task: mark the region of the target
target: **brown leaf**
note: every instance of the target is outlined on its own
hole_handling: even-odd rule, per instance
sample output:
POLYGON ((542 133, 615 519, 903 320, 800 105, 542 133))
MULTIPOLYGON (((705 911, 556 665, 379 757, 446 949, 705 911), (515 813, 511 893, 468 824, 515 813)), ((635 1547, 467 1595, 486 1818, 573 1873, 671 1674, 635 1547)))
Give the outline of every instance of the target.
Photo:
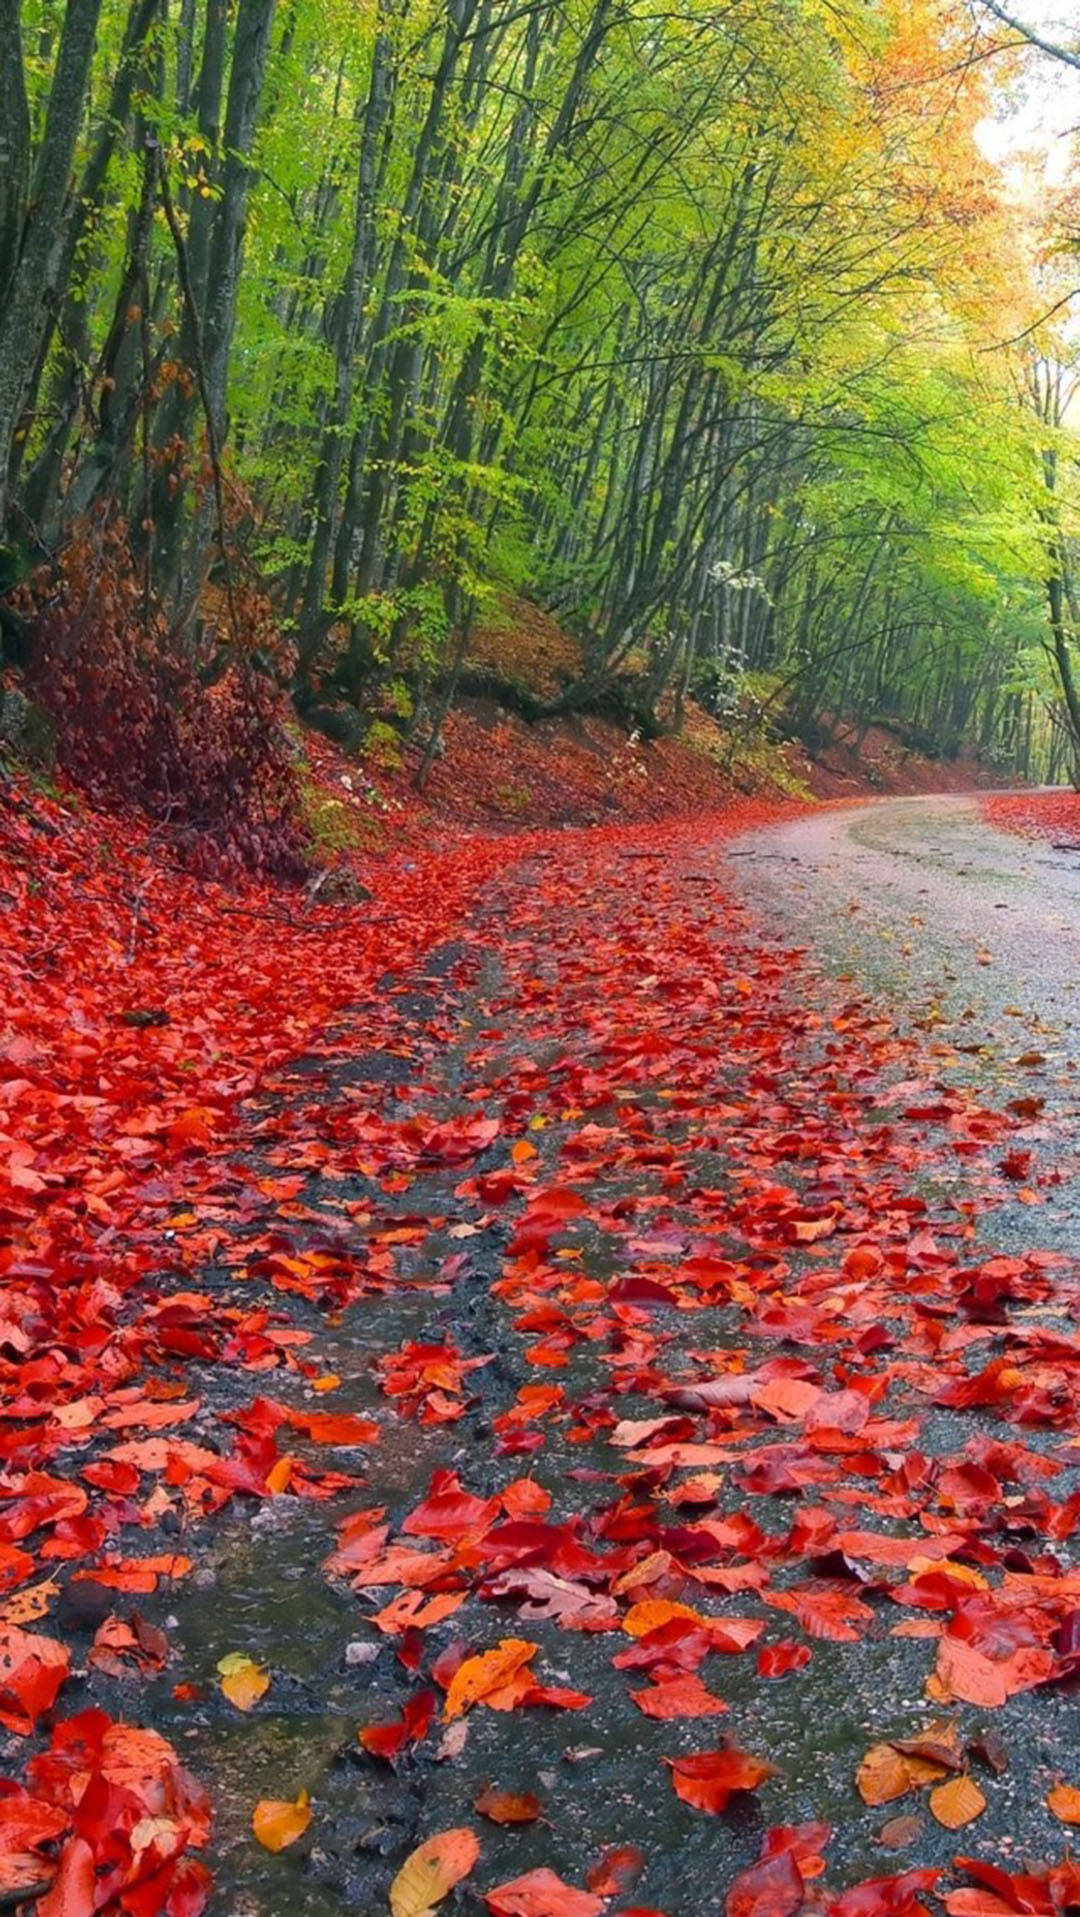
POLYGON ((881 1845, 890 1850, 897 1850, 907 1847, 919 1838, 923 1829, 923 1821, 918 1815, 906 1814, 892 1818, 884 1825, 878 1835, 878 1840, 881 1845))
POLYGON ((861 1761, 856 1777, 856 1785, 864 1803, 872 1807, 882 1806, 945 1775, 945 1767, 916 1756, 907 1756, 890 1744, 879 1744, 870 1748, 861 1761))
POLYGON ((891 1740, 893 1749, 908 1757, 917 1758, 942 1767, 947 1771, 960 1772, 964 1767, 963 1750, 957 1726, 948 1720, 938 1719, 912 1738, 891 1740))
POLYGON ((475 1797, 473 1807, 480 1814, 500 1825, 526 1824, 535 1821, 541 1814, 542 1806, 540 1798, 529 1791, 517 1792, 501 1791, 487 1784, 475 1797))
POLYGON ((1007 1749, 999 1733, 991 1728, 978 1734, 968 1742, 967 1749, 971 1756, 984 1763, 997 1775, 1001 1775, 1008 1769, 1009 1761, 1007 1749))
POLYGON ((637 1881, 644 1867, 644 1855, 635 1844, 607 1847, 598 1862, 586 1871, 585 1882, 588 1890, 604 1897, 628 1894, 637 1881))

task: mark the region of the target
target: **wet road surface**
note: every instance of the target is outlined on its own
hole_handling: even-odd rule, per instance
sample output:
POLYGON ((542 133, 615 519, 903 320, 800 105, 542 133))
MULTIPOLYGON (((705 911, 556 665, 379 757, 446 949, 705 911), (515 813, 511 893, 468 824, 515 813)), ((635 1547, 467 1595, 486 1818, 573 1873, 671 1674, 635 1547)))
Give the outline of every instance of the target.
POLYGON ((1001 1019, 1042 1022, 1059 1033, 1066 1052, 1080 1022, 1080 848, 1061 849, 996 830, 982 820, 977 799, 951 796, 905 798, 819 813, 737 841, 731 856, 750 904, 810 946, 814 957, 892 994, 899 1008, 922 1012, 929 996, 959 1012, 992 1046, 1009 1040, 1001 1019))
MULTIPOLYGON (((825 811, 742 838, 729 858, 742 895, 763 924, 806 947, 811 961, 845 986, 878 996, 902 1029, 922 1031, 953 1082, 959 1077, 1002 1099, 1019 1092, 1045 1101, 1038 1120, 1023 1129, 1025 1147, 1073 1172, 1080 1144, 1080 847, 1055 846, 997 830, 983 819, 978 799, 951 795, 911 797, 825 811)), ((1080 1249, 1080 1222, 1074 1197, 1066 1182, 1058 1203, 1048 1198, 1038 1218, 1038 1242, 1076 1254, 1080 1249)), ((994 1218, 997 1244, 1031 1243, 1033 1220, 1019 1205, 994 1218)))
MULTIPOLYGON (((349 1242, 370 1248, 398 1226, 392 1281, 331 1316, 294 1299, 293 1318, 316 1332, 319 1364, 341 1377, 339 1408, 380 1417, 384 1435, 364 1461, 363 1488, 327 1505, 280 1500, 237 1510, 198 1542, 199 1573, 146 1612, 168 1629, 180 1663, 154 1686, 90 1685, 92 1696, 164 1729, 212 1791, 217 1813, 215 1910, 237 1917, 333 1917, 342 1910, 386 1911, 389 1882, 414 1843, 457 1824, 480 1830, 484 1868, 444 1908, 480 1917, 485 1887, 542 1865, 579 1885, 606 1845, 641 1845, 644 1874, 629 1901, 678 1917, 722 1914, 733 1877, 753 1862, 768 1825, 827 1821, 829 1889, 916 1865, 948 1867, 958 1850, 1003 1862, 1060 1859, 1065 1835, 1042 1801, 1059 1775, 1080 1783, 1078 1693, 1062 1684, 1013 1697, 997 1712, 961 1704, 949 1712, 967 1739, 998 1730, 1011 1760, 1004 1777, 984 1778, 990 1809, 959 1837, 930 1821, 923 1798, 872 1809, 855 1793, 855 1769, 869 1744, 918 1732, 938 1713, 923 1691, 935 1646, 891 1631, 896 1613, 876 1578, 874 1620, 858 1642, 815 1639, 807 1668, 763 1684, 751 1653, 711 1658, 705 1674, 729 1707, 722 1720, 657 1722, 634 1709, 612 1655, 627 1639, 476 1600, 412 1645, 379 1632, 370 1618, 389 1593, 328 1579, 322 1567, 347 1510, 383 1507, 396 1539, 438 1468, 456 1470, 470 1493, 495 1498, 526 1472, 592 1551, 681 1533, 688 1507, 669 1503, 665 1473, 611 1445, 615 1418, 650 1420, 665 1410, 655 1378, 780 1357, 826 1370, 826 1358, 805 1332, 769 1332, 748 1301, 627 1293, 621 1327, 604 1314, 606 1289, 653 1275, 673 1284, 708 1226, 767 1268, 776 1248, 740 1208, 749 1181, 836 1190, 871 1230, 875 1197, 923 1181, 931 1216, 945 1232, 969 1232, 972 1158, 945 1154, 939 1171, 862 1139, 879 1101, 858 1087, 856 1046, 822 1069, 837 1009, 860 1000, 870 1053, 877 1019, 915 1037, 899 1054, 897 1074, 963 1086, 999 1110, 1018 1089, 1030 1103, 1010 1124, 1033 1169, 1024 1188, 1001 1187, 979 1230, 985 1249, 1077 1248, 1072 1189, 1078 1138, 1072 1062, 1080 1016, 1080 857, 990 832, 971 801, 895 801, 815 816, 734 841, 606 852, 579 882, 561 851, 509 866, 502 887, 477 905, 456 944, 380 995, 390 1071, 335 1050, 299 1063, 257 1128, 267 1166, 289 1166, 293 1143, 355 1111, 392 1120, 501 1110, 506 1136, 472 1168, 500 1176, 515 1131, 535 1141, 539 1180, 590 1188, 590 1211, 559 1240, 541 1302, 566 1350, 537 1356, 537 1327, 506 1292, 509 1225, 453 1164, 395 1182, 331 1166, 310 1178, 310 1202, 344 1206, 349 1242), (474 1711, 461 1749, 443 1749, 440 1728, 393 1770, 357 1749, 357 1726, 394 1720, 435 1656, 461 1637, 475 1650, 506 1634, 535 1640, 546 1681, 588 1691, 587 1711, 474 1711), (377 1356, 415 1339, 451 1343, 482 1363, 464 1418, 434 1427, 398 1415, 377 1387, 377 1356), (671 1791, 665 1759, 716 1746, 728 1733, 779 1767, 781 1780, 716 1817, 686 1809, 671 1791), (280 1858, 258 1853, 249 1834, 252 1801, 306 1788, 316 1803, 310 1835, 280 1858), (542 1447, 504 1454, 491 1438, 524 1390, 554 1378, 576 1417, 544 1423, 542 1447), (218 1658, 238 1649, 266 1660, 273 1686, 248 1718, 226 1706, 215 1680, 218 1658), (518 1830, 481 1825, 472 1802, 485 1782, 542 1794, 544 1821, 518 1830), (915 1813, 918 1831, 899 1856, 881 1844, 881 1829, 897 1811, 915 1813), (841 1095, 842 1184, 830 1134, 814 1145, 819 1112, 841 1095), (784 1125, 811 1141, 805 1161, 773 1150, 784 1125), (752 910, 718 918, 713 901, 734 887, 752 910), (723 995, 703 1008, 696 991, 714 963, 723 995), (195 1707, 170 1689, 177 1674, 203 1687, 195 1707), (579 1290, 550 1291, 559 1260, 579 1290)), ((801 1510, 831 1497, 830 1484, 769 1485, 724 1468, 713 1502, 689 1504, 690 1514, 752 1518, 766 1533, 774 1592, 796 1577, 833 1578, 830 1556, 787 1562, 782 1541, 801 1510)), ((888 1415, 921 1418, 919 1443, 934 1461, 960 1458, 975 1439, 1021 1437, 1032 1453, 1063 1446, 1063 1428, 1015 1430, 982 1411, 940 1409, 904 1385, 888 1415)), ((712 1616, 762 1617, 770 1641, 795 1635, 789 1616, 767 1611, 736 1565, 731 1586, 686 1593, 712 1616)), ((843 1247, 781 1253, 811 1309, 843 1247)), ((253 1278, 222 1270, 227 1295, 258 1296, 253 1278)), ((1055 1466, 1054 1498, 1069 1496, 1080 1472, 1055 1466)), ((207 1390, 207 1436, 230 1401, 207 1390)), ((237 1375, 231 1403, 250 1399, 253 1380, 237 1375)), ((750 1446, 788 1432, 750 1429, 750 1446)))
MULTIPOLYGON (((710 1721, 652 1725, 629 1707, 608 1636, 561 1631, 553 1621, 467 1614, 427 1635, 429 1657, 464 1627, 471 1644, 517 1632, 540 1641, 547 1671, 593 1696, 583 1715, 475 1713, 463 1755, 440 1759, 436 1738, 393 1771, 357 1757, 356 1725, 393 1718, 415 1683, 365 1619, 373 1604, 328 1584, 320 1568, 341 1509, 269 1510, 223 1529, 206 1581, 173 1600, 186 1666, 212 1688, 215 1658, 236 1644, 265 1657, 276 1678, 255 1719, 163 1713, 219 1805, 218 1907, 242 1917, 330 1917, 345 1909, 385 1910, 388 1881, 411 1846, 433 1832, 466 1822, 481 1832, 487 1882, 546 1865, 577 1885, 607 1845, 640 1844, 646 1868, 634 1896, 671 1917, 720 1917, 733 1876, 753 1861, 768 1823, 824 1820, 832 1826, 827 1880, 831 1890, 910 1866, 948 1865, 959 1850, 1008 1864, 1059 1858, 1064 1835, 1042 1804, 1047 1788, 1072 1765, 1080 1708, 1070 1687, 1047 1688, 1012 1699, 997 1713, 965 1706, 949 1713, 970 1737, 993 1727, 1008 1746, 1009 1771, 988 1785, 992 1808, 970 1831, 953 1835, 926 1816, 925 1798, 866 1808, 853 1787, 858 1760, 877 1739, 911 1735, 939 1714, 924 1694, 929 1647, 892 1636, 884 1619, 858 1643, 815 1642, 809 1668, 783 1683, 761 1683, 752 1654, 720 1659, 710 1678, 730 1707, 717 1732, 710 1721), (779 1765, 783 1779, 768 1810, 746 1797, 721 1819, 684 1811, 667 1785, 664 1755, 715 1746, 726 1733, 779 1765), (252 1797, 304 1785, 318 1801, 310 1839, 279 1859, 253 1854, 247 1823, 252 1797), (471 1798, 487 1779, 512 1789, 538 1788, 548 1808, 540 1825, 501 1832, 475 1818, 471 1798), (919 1835, 898 1854, 881 1845, 880 1831, 897 1812, 915 1814, 919 1835)), ((897 1028, 917 1033, 930 1071, 999 1105, 1018 1087, 1046 1104, 1015 1129, 1035 1168, 1075 1154, 1073 1059, 1080 1008, 1080 858, 990 831, 972 800, 891 801, 814 816, 674 861, 707 900, 706 877, 741 892, 751 910, 746 953, 786 948, 804 949, 809 997, 824 1018, 855 997, 875 1001, 897 1028)), ((408 1290, 350 1311, 319 1350, 347 1382, 348 1409, 378 1412, 371 1358, 404 1338, 454 1338, 465 1351, 498 1355, 464 1424, 429 1431, 391 1422, 368 1462, 368 1491, 400 1523, 439 1467, 456 1469, 469 1489, 487 1494, 528 1468, 562 1519, 604 1508, 616 1460, 601 1425, 592 1441, 566 1445, 556 1432, 528 1460, 490 1457, 491 1420, 533 1376, 507 1312, 490 1294, 503 1266, 500 1233, 481 1222, 481 1236, 468 1241, 470 1279, 439 1299, 408 1290)), ((494 956, 507 910, 544 975, 567 965, 528 900, 540 870, 528 866, 508 872, 504 896, 476 912, 467 944, 426 968, 419 996, 397 985, 397 1048, 416 1051, 446 1113, 477 1090, 474 1032, 498 1024, 500 1050, 542 1057, 532 1017, 494 956), (434 1013, 461 1036, 433 1056, 422 1037, 434 1013)), ((1058 1191, 996 1205, 984 1223, 986 1249, 1076 1248, 1070 1165, 1058 1191)), ((454 1172, 414 1183, 401 1209, 435 1223, 416 1270, 457 1251, 449 1221, 465 1217, 454 1172)), ((688 1347, 744 1342, 742 1319, 718 1308, 699 1315, 656 1313, 652 1319, 676 1370, 688 1347)), ((942 1458, 959 1457, 976 1433, 1009 1435, 984 1414, 927 1410, 920 1443, 942 1458)), ((601 1347, 576 1346, 558 1380, 578 1404, 603 1399, 611 1386, 601 1347)), ((787 1499, 744 1499, 731 1484, 719 1506, 785 1527, 796 1509, 787 1499)), ((964 1164, 923 1180, 932 1211, 947 1217, 970 1175, 964 1164)), ((604 1280, 613 1270, 603 1232, 579 1237, 588 1272, 604 1280)), ((648 1418, 663 1407, 632 1387, 615 1398, 618 1415, 648 1418)), ((718 1038, 717 1099, 735 1091, 741 1074, 718 1038)), ((554 1177, 566 1131, 555 1124, 537 1138, 554 1177)), ((446 1908, 479 1914, 483 1899, 470 1884, 446 1908)), ((805 1347, 765 1339, 751 1362, 805 1347)), ((665 860, 622 868, 661 882, 665 860)), ((1024 1442, 1038 1450, 1062 1434, 1024 1431, 1024 1442)), ((755 1602, 736 1595, 718 1608, 744 1615, 755 1602)), ((704 1174, 719 1185, 729 1174, 720 1157, 704 1174)))

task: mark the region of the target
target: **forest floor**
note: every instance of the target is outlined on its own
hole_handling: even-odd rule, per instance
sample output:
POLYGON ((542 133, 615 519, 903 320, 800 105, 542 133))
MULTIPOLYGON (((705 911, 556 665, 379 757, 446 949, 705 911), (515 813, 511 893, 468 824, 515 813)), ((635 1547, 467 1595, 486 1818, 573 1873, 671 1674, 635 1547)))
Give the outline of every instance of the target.
MULTIPOLYGON (((348 1907, 410 1917, 434 1907, 506 1917, 830 1915, 992 1917, 1080 1908, 1080 1868, 1063 1860, 1080 1805, 1070 1684, 1080 1667, 1077 1268, 1070 1243, 1075 1147, 1070 1040, 1019 946, 994 953, 995 908, 1075 971, 1071 932, 1034 916, 1046 846, 992 833, 969 800, 796 816, 796 805, 745 799, 708 818, 508 835, 455 827, 366 869, 372 899, 334 905, 259 886, 231 892, 171 870, 152 836, 19 782, 0 817, 0 1751, 0 1899, 47 1917, 197 1917, 327 1917, 348 1907), (963 880, 954 908, 985 942, 964 953, 933 922, 985 840, 990 876, 963 880), (824 820, 846 818, 857 859, 820 873, 824 820), (904 872, 878 920, 863 855, 904 872), (908 960, 927 946, 931 971, 912 989, 908 960), (1009 895, 999 866, 1028 861, 1009 895)), ((1060 834, 1058 795, 978 802, 1011 825, 1060 834)))

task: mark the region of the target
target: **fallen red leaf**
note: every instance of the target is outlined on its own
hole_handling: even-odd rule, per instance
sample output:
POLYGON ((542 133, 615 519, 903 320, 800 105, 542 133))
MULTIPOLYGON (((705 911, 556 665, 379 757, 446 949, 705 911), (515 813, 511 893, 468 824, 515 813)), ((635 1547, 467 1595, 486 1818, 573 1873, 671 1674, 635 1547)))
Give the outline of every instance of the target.
POLYGON ((730 1742, 724 1749, 667 1760, 672 1772, 672 1781, 677 1795, 697 1809, 715 1813, 724 1812, 733 1793, 756 1790, 761 1783, 778 1774, 776 1767, 767 1761, 752 1756, 730 1742))

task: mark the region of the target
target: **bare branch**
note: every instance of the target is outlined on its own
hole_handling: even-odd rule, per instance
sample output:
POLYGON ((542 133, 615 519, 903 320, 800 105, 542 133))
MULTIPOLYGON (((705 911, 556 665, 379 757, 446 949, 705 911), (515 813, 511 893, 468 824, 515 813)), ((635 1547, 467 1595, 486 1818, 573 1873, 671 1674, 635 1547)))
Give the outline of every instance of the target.
POLYGON ((1080 54, 1043 38, 1035 29, 1024 24, 996 0, 980 0, 980 4, 1001 23, 1017 33, 1029 44, 1050 57, 1080 70, 1080 54))

